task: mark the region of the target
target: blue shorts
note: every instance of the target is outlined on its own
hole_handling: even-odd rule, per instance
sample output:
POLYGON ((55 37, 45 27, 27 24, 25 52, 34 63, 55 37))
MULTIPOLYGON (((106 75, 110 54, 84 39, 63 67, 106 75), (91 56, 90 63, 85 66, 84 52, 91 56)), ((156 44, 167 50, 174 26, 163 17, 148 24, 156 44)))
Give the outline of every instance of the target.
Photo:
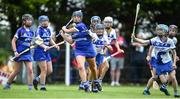
POLYGON ((156 68, 156 73, 158 76, 162 74, 166 74, 168 71, 168 73, 173 71, 172 62, 171 60, 170 62, 163 64, 157 64, 155 70, 156 68))
POLYGON ((153 56, 150 61, 151 68, 156 68, 157 62, 155 58, 153 56))
POLYGON ((104 56, 104 55, 98 53, 96 56, 96 64, 98 68, 103 62, 105 57, 104 56))
POLYGON ((51 58, 49 53, 42 50, 36 50, 35 48, 34 53, 34 58, 33 56, 35 62, 36 61, 47 61, 47 62, 51 61, 51 58))
POLYGON ((18 62, 25 61, 31 61, 29 62, 33 61, 33 59, 31 51, 29 51, 25 53, 14 59, 14 61, 18 62))
POLYGON ((74 51, 75 55, 75 57, 81 55, 79 56, 83 56, 87 58, 94 58, 96 56, 96 52, 92 50, 93 51, 84 51, 75 49, 74 51))

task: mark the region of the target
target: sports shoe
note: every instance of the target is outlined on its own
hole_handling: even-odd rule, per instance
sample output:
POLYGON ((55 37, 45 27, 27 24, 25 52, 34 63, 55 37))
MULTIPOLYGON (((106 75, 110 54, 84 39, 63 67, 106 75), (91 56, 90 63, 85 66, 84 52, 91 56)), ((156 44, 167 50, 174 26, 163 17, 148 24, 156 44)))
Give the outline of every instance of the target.
POLYGON ((81 83, 79 86, 79 90, 84 90, 84 85, 81 83))
POLYGON ((85 92, 90 92, 90 88, 89 84, 84 84, 84 88, 85 92))
POLYGON ((143 93, 143 95, 150 95, 150 91, 148 90, 144 90, 143 93))
POLYGON ((93 82, 97 88, 99 90, 97 91, 102 91, 101 80, 94 80, 94 82, 93 82))
POLYGON ((163 93, 167 96, 171 96, 170 95, 168 91, 166 88, 160 87, 160 91, 165 92, 163 93))
POLYGON ((44 87, 40 88, 41 91, 46 91, 48 90, 44 87))
POLYGON ((98 88, 97 87, 93 82, 92 87, 92 92, 97 93, 98 92, 98 88))
POLYGON ((111 86, 115 86, 115 82, 113 80, 111 83, 111 86))
POLYGON ((11 88, 10 84, 6 83, 3 87, 4 90, 10 89, 11 88))
POLYGON ((38 90, 38 82, 35 78, 33 81, 33 85, 35 90, 38 90))
POLYGON ((116 87, 117 86, 120 86, 120 83, 119 82, 115 82, 116 87))

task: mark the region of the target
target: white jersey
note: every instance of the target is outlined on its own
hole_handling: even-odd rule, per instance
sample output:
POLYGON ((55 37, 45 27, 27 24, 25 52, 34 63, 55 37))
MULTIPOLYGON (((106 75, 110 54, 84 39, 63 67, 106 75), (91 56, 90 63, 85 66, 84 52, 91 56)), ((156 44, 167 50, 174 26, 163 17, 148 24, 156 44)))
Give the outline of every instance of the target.
POLYGON ((178 38, 174 37, 172 39, 175 45, 177 44, 177 39, 178 38))
POLYGON ((97 53, 103 54, 103 49, 104 51, 105 46, 110 44, 106 35, 103 35, 102 38, 99 38, 96 33, 93 33, 93 32, 89 30, 89 32, 93 39, 93 44, 96 50, 97 54, 99 54, 97 53))
POLYGON ((155 57, 153 58, 160 60, 158 59, 162 60, 162 61, 164 64, 172 60, 171 55, 170 57, 169 51, 175 48, 175 45, 172 39, 168 38, 166 42, 162 42, 159 37, 155 37, 150 40, 150 45, 152 45, 154 47, 152 53, 152 57, 155 57))
POLYGON ((115 39, 117 39, 117 38, 116 34, 115 29, 113 29, 109 32, 111 33, 107 33, 107 31, 104 32, 104 36, 105 34, 108 38, 109 42, 110 42, 115 39))

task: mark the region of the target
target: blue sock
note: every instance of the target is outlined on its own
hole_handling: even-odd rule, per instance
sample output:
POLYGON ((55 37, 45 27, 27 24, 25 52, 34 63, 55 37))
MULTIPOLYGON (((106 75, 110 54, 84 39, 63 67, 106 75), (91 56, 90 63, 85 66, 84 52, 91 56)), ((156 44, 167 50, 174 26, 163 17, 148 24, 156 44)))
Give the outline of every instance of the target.
POLYGON ((28 84, 29 91, 30 90, 32 90, 33 85, 32 84, 28 84))

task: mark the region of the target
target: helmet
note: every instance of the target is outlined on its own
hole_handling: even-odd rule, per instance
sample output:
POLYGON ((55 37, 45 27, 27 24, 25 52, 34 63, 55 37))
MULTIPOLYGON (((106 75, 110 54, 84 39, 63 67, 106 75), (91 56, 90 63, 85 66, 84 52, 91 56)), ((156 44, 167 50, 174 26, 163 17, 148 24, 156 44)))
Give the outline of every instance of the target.
POLYGON ((101 22, 101 18, 98 16, 92 16, 91 19, 91 24, 93 20, 94 21, 98 21, 100 23, 101 22))
POLYGON ((40 15, 42 16, 39 16, 38 20, 40 23, 44 21, 49 21, 49 20, 48 16, 44 15, 40 15))
POLYGON ((166 33, 168 33, 169 29, 167 25, 163 24, 158 24, 156 28, 157 31, 157 29, 161 29, 166 33))
POLYGON ((72 16, 76 16, 83 17, 83 14, 81 10, 77 11, 74 11, 72 15, 72 16))
POLYGON ((98 22, 95 26, 95 29, 104 29, 105 27, 103 24, 99 23, 98 22))
POLYGON ((24 14, 22 17, 23 22, 24 21, 28 19, 29 19, 33 20, 33 18, 31 14, 24 14))
POLYGON ((169 30, 173 29, 178 30, 178 26, 174 25, 170 25, 169 28, 169 30))
POLYGON ((113 22, 113 18, 109 16, 108 16, 104 18, 104 22, 113 22))

